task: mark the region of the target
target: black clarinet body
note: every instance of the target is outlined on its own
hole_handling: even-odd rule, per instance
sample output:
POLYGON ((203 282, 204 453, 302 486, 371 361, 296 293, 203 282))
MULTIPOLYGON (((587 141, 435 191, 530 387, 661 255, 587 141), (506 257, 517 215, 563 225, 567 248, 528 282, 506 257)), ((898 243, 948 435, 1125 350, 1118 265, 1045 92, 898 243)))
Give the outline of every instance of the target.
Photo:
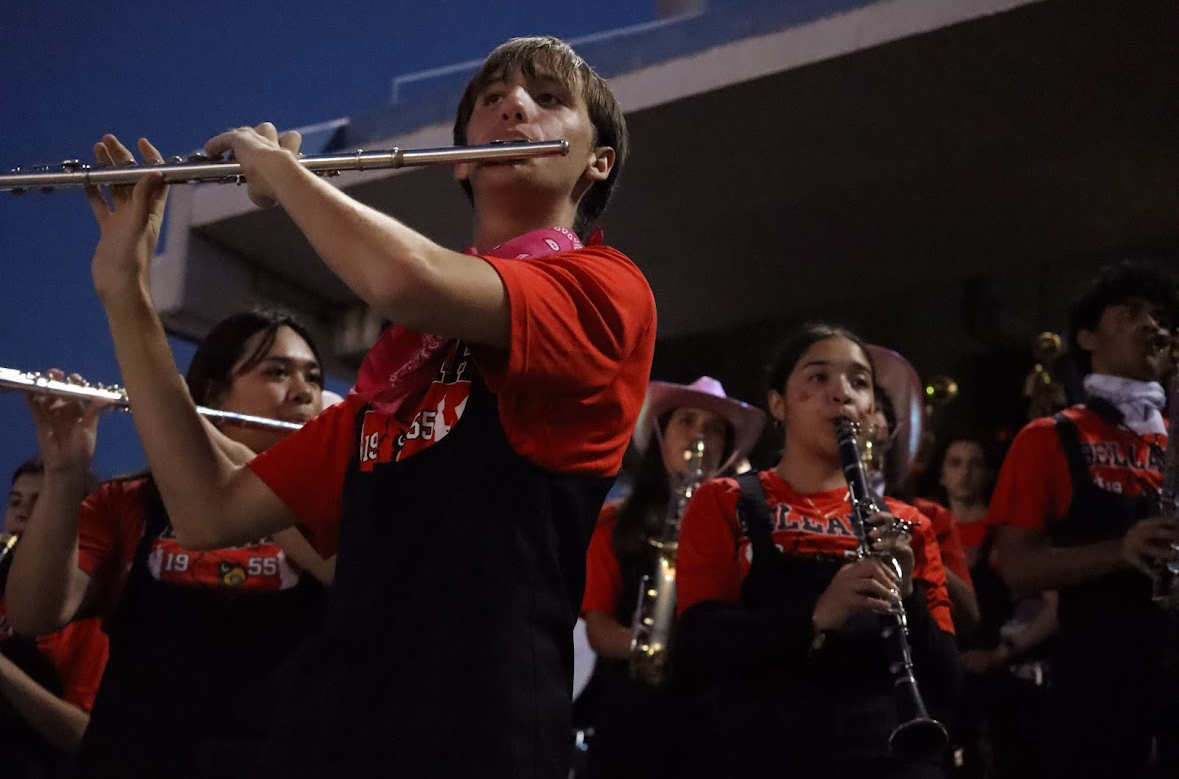
MULTIPOLYGON (((882 634, 897 701, 899 724, 889 736, 889 746, 895 756, 904 759, 918 759, 935 756, 943 750, 948 740, 946 728, 929 714, 916 680, 908 638, 907 619, 903 605, 898 604, 896 610, 882 615, 882 634)), ((873 556, 866 521, 868 517, 886 510, 880 500, 869 488, 864 473, 857 439, 858 427, 852 420, 842 417, 835 420, 835 430, 843 471, 848 485, 852 524, 858 540, 860 557, 873 556)), ((886 561, 895 567, 897 562, 890 558, 886 561)))

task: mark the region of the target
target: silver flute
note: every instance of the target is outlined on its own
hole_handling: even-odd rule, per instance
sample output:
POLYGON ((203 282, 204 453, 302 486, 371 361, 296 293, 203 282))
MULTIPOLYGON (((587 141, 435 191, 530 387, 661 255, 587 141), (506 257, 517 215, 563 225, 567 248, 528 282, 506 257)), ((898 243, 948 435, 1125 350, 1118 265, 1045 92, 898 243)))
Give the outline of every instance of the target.
MULTIPOLYGON (((0 176, 0 190, 20 194, 30 190, 50 192, 59 188, 101 185, 132 185, 150 173, 160 173, 167 184, 208 183, 243 183, 245 179, 241 165, 231 159, 198 155, 187 158, 173 157, 161 164, 96 167, 74 160, 33 167, 27 171, 17 168, 0 176)), ((535 142, 504 142, 484 145, 372 151, 359 150, 332 154, 301 156, 298 161, 302 166, 319 175, 333 176, 343 171, 361 171, 465 163, 504 163, 540 157, 568 155, 569 143, 565 140, 535 142)))
MULTIPOLYGON (((104 401, 109 409, 129 410, 129 402, 126 390, 121 387, 72 383, 51 378, 41 373, 21 371, 0 366, 0 390, 12 390, 34 395, 47 395, 74 400, 104 401)), ((293 431, 301 428, 302 424, 263 417, 198 406, 197 412, 212 421, 256 429, 293 431)))

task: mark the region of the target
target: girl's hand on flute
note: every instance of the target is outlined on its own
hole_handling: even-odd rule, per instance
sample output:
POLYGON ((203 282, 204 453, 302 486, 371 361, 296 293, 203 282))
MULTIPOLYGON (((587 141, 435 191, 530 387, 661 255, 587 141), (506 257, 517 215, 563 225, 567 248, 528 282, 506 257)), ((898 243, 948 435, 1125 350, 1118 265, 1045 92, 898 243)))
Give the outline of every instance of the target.
MULTIPOLYGON (((141 292, 148 295, 148 274, 162 225, 167 191, 160 174, 152 174, 142 178, 133 186, 86 187, 86 194, 100 229, 100 239, 93 258, 91 269, 96 290, 105 305, 129 297, 128 293, 141 292)), ((137 164, 134 156, 115 136, 107 134, 94 146, 98 167, 107 167, 137 164)), ((138 147, 145 164, 160 164, 164 159, 151 143, 141 137, 138 147)))
POLYGON ((240 165, 245 176, 249 197, 257 206, 270 207, 276 204, 278 199, 274 188, 270 182, 268 172, 273 170, 273 165, 282 165, 297 161, 301 144, 301 135, 296 131, 288 131, 279 136, 274 125, 268 121, 254 127, 240 127, 217 135, 205 144, 204 150, 207 155, 218 156, 228 151, 232 152, 236 162, 240 165))
MULTIPOLYGON (((85 400, 74 400, 48 395, 31 395, 27 397, 42 459, 46 471, 59 472, 88 472, 95 452, 97 432, 98 417, 105 403, 101 401, 85 400)), ((56 368, 46 372, 50 379, 78 384, 85 383, 76 374, 66 377, 56 368)))

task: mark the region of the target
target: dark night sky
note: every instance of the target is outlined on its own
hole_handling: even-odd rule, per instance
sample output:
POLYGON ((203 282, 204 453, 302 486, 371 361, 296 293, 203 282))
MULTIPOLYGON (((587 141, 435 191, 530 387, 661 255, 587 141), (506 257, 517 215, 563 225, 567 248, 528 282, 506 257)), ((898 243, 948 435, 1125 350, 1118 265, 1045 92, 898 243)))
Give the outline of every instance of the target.
MULTIPOLYGON (((0 169, 89 156, 93 143, 106 131, 128 140, 148 136, 165 155, 188 152, 227 127, 270 120, 283 129, 361 113, 388 101, 393 76, 478 58, 509 36, 548 33, 571 39, 653 19, 655 3, 597 0, 593 3, 528 0, 495 3, 442 0, 413 3, 375 0, 176 3, 83 3, 60 0, 13 0, 0 7, 0 45, 6 57, 0 72, 0 169)), ((91 287, 87 264, 98 234, 88 207, 79 191, 0 198, 0 366, 31 370, 57 366, 109 384, 118 376, 104 317, 91 287)), ((96 469, 102 477, 137 469, 143 463, 129 418, 108 415, 101 425, 96 469)), ((7 477, 18 462, 35 452, 35 441, 21 396, 0 394, 0 471, 7 477)), ((193 347, 174 341, 179 367, 185 368, 193 347)))

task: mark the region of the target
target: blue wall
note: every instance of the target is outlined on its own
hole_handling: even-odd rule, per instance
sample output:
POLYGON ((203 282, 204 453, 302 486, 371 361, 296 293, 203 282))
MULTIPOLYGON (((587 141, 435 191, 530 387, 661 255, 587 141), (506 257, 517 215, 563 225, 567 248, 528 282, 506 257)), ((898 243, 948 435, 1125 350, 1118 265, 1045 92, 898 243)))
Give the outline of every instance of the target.
MULTIPOLYGON (((154 3, 82 3, 59 0, 20 0, 0 6, 0 48, 6 55, 0 74, 0 169, 90 155, 93 143, 106 131, 132 142, 139 135, 150 137, 165 154, 186 153, 227 127, 270 120, 285 128, 363 113, 389 101, 392 77, 480 57, 511 35, 547 33, 572 38, 651 20, 655 3, 599 0, 593 3, 522 0, 499 4, 451 0, 389 3, 372 0, 255 2, 154 3)), ((0 198, 0 365, 28 370, 58 367, 109 383, 119 380, 104 318, 90 285, 88 262, 98 234, 82 193, 66 192, 0 198)), ((0 472, 5 480, 17 464, 36 449, 22 397, 0 394, 0 472)), ((96 467, 103 477, 141 467, 142 460, 129 418, 108 414, 101 427, 96 467)), ((176 343, 179 366, 185 367, 193 348, 176 343)))

